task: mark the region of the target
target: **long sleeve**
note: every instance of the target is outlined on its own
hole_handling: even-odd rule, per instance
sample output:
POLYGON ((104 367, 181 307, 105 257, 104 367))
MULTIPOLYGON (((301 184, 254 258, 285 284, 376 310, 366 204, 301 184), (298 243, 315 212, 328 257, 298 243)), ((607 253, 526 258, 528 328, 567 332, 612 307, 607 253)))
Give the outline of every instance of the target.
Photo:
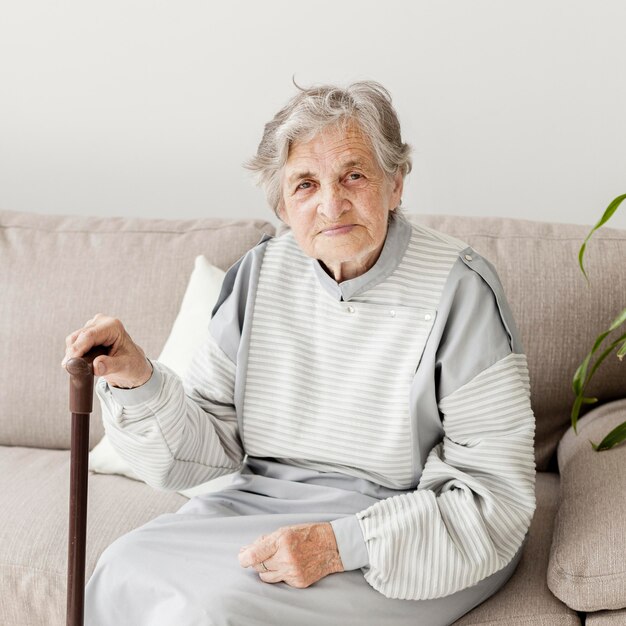
POLYGON ((140 478, 153 487, 164 489, 181 489, 194 486, 217 476, 235 471, 243 460, 243 451, 239 438, 233 397, 234 391, 235 366, 219 347, 209 332, 204 344, 199 347, 183 380, 167 366, 157 361, 152 361, 154 370, 151 379, 140 387, 133 389, 111 388, 104 379, 99 379, 96 390, 101 402, 105 430, 112 444, 140 478))
POLYGON ((530 402, 529 378, 525 354, 513 350, 521 345, 495 271, 481 258, 483 275, 489 276, 490 285, 476 272, 466 270, 458 283, 437 354, 437 406, 442 420, 443 438, 428 453, 416 490, 382 500, 352 517, 334 521, 335 530, 353 566, 361 565, 368 582, 387 597, 418 600, 442 597, 473 585, 506 565, 520 546, 529 527, 535 507, 534 484, 535 474, 533 445, 535 424, 530 402), (358 540, 359 528, 367 549, 367 566, 357 562, 365 557, 358 540), (348 545, 346 537, 352 537, 352 546, 348 545))
POLYGON ((235 399, 235 385, 241 336, 247 306, 251 297, 250 285, 254 284, 266 242, 272 238, 264 234, 259 243, 230 267, 224 278, 219 298, 212 312, 204 345, 199 346, 183 379, 161 362, 153 361, 153 376, 142 386, 132 389, 111 388, 103 378, 97 382, 96 391, 101 401, 104 426, 111 444, 141 479, 155 488, 178 490, 193 487, 218 476, 236 471, 241 466, 244 457, 235 399))

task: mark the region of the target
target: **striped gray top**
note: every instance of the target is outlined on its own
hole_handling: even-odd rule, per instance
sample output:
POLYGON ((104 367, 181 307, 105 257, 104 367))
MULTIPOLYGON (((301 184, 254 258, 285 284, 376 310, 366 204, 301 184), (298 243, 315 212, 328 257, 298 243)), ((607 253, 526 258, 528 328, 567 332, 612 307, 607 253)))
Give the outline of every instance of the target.
POLYGON ((346 302, 336 300, 325 291, 291 232, 268 242, 258 282, 251 333, 243 409, 244 415, 243 441, 246 452, 252 456, 280 458, 291 464, 326 471, 339 469, 347 474, 366 478, 394 489, 408 489, 413 483, 413 457, 408 397, 411 383, 436 316, 436 308, 447 275, 457 256, 455 247, 428 229, 415 227, 402 259, 386 280, 346 302))
POLYGON ((265 239, 230 270, 204 346, 199 348, 183 381, 157 360, 151 380, 137 390, 111 389, 102 378, 96 387, 110 441, 145 481, 159 488, 184 489, 239 468, 246 453, 321 472, 336 471, 382 485, 392 494, 366 510, 332 523, 345 569, 362 568, 368 583, 390 598, 423 599, 444 596, 472 585, 507 564, 521 545, 534 511, 534 425, 526 360, 495 270, 465 243, 399 216, 391 221, 381 257, 366 274, 338 285, 316 261, 304 255, 291 234, 265 239), (244 322, 231 313, 245 308, 244 322))

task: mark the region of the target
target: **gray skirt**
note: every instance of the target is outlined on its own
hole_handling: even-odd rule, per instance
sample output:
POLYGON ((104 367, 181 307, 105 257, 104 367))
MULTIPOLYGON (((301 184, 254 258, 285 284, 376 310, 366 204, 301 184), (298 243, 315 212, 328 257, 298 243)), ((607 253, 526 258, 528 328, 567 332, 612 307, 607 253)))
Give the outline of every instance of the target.
POLYGON ((521 556, 525 542, 508 565, 475 585, 445 597, 428 600, 400 600, 387 598, 368 584, 361 570, 331 574, 306 589, 293 588, 284 583, 264 583, 252 568, 243 569, 238 562, 239 548, 285 525, 328 521, 363 510, 382 498, 399 493, 371 482, 337 473, 324 473, 260 459, 249 459, 243 469, 232 476, 232 484, 220 492, 194 497, 176 513, 162 515, 116 540, 102 554, 86 588, 85 609, 85 626, 271 626, 381 625, 442 626, 450 624, 495 593, 512 575, 521 556))

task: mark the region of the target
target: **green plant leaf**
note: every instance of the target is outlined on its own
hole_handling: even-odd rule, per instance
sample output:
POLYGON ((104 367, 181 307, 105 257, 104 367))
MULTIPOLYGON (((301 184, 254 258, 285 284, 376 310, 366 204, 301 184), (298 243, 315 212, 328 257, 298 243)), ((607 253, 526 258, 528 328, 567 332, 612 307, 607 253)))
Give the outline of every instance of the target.
POLYGON ((577 428, 578 418, 583 401, 583 396, 579 394, 575 399, 571 414, 571 423, 575 434, 577 434, 577 428))
MULTIPOLYGON (((580 411, 583 404, 590 404, 598 399, 585 398, 583 394, 586 387, 600 365, 613 350, 622 342, 626 339, 626 333, 614 341, 603 351, 594 364, 589 374, 585 376, 590 357, 597 348, 599 344, 597 339, 594 345, 594 348, 587 356, 583 362, 578 368, 574 377, 573 386, 575 387, 576 397, 571 413, 571 423, 574 431, 577 435, 577 424, 580 411)), ((607 333, 603 333, 600 337, 605 337, 607 333)))
POLYGON ((574 407, 572 411, 572 424, 574 432, 577 434, 577 422, 580 409, 583 404, 592 404, 597 402, 599 398, 593 397, 589 397, 579 396, 576 400, 574 407))
POLYGON ((583 261, 584 254, 586 249, 586 242, 589 238, 590 234, 589 234, 583 243, 579 251, 578 258, 579 265, 582 272, 587 282, 588 285, 590 281, 584 268, 583 261))
POLYGON ((577 396, 582 394, 584 383, 589 362, 592 355, 590 351, 583 361, 578 367, 573 377, 572 384, 574 392, 577 396))
POLYGON ((609 335, 611 331, 610 329, 603 332, 595 339, 594 344, 591 350, 586 356, 582 363, 580 364, 575 373, 572 382, 573 390, 579 396, 582 392, 583 388, 586 383, 585 380, 591 377, 592 373, 587 377, 587 370, 591 358, 598 349, 605 338, 609 335))
POLYGON ((623 423, 614 428, 611 432, 606 435, 602 441, 598 444, 591 442, 592 446, 595 451, 602 451, 607 450, 623 442, 626 438, 626 422, 623 423))
POLYGON ((593 375, 598 368, 601 363, 606 359, 620 343, 626 339, 626 332, 616 340, 611 343, 597 359, 588 376, 587 381, 584 386, 590 381, 593 375))
POLYGON ((626 193, 615 198, 609 205, 600 219, 588 234, 583 243, 580 249, 578 257, 579 257, 579 265, 583 274, 588 283, 589 280, 584 268, 583 262, 583 258, 587 242, 596 230, 606 223, 612 216, 620 205, 626 198, 626 193))
MULTIPOLYGON (((572 385, 576 396, 571 415, 572 426, 576 434, 578 418, 582 405, 597 402, 597 398, 589 398, 584 396, 584 391, 602 361, 623 341, 622 345, 617 349, 617 356, 621 361, 626 354, 626 333, 611 343, 609 347, 603 351, 589 373, 587 372, 591 358, 608 334, 626 322, 626 309, 623 309, 607 330, 597 337, 591 350, 577 369, 572 380, 572 385)), ((579 251, 578 260, 580 268, 588 284, 589 280, 585 270, 583 261, 587 243, 595 231, 607 222, 626 198, 626 193, 615 198, 609 205, 600 219, 587 235, 579 251)), ((609 433, 599 444, 590 442, 596 451, 609 449, 626 439, 626 421, 609 433)))
POLYGON ((623 324, 626 320, 626 308, 622 310, 612 323, 608 330, 611 331, 615 330, 617 328, 623 324))

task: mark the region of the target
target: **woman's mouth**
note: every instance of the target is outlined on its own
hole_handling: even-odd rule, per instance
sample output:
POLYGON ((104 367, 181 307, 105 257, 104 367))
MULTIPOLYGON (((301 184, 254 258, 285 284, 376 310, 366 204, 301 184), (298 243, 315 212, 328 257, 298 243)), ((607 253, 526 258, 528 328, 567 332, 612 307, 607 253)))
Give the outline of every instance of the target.
POLYGON ((322 231, 323 234, 330 236, 345 234, 349 232, 353 229, 354 225, 352 224, 350 225, 340 226, 328 229, 322 231))

